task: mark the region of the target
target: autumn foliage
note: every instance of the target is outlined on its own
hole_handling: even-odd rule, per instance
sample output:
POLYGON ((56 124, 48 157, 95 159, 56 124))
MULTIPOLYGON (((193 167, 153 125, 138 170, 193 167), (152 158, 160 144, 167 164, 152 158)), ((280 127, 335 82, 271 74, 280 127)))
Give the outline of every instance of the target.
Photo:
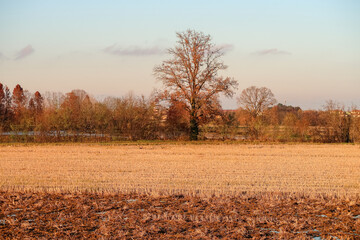
MULTIPOLYGON (((42 94, 38 91, 33 94, 23 89, 18 83, 11 93, 8 87, 0 83, 0 141, 99 141, 157 139, 189 139, 190 124, 189 105, 175 93, 169 93, 163 92, 154 94, 148 98, 131 94, 118 98, 108 97, 100 101, 94 98, 83 90, 74 90, 66 94, 50 92, 42 94)), ((216 98, 198 110, 199 139, 204 139, 256 141, 287 142, 360 142, 360 111, 355 108, 348 110, 333 101, 327 102, 323 110, 303 110, 299 107, 287 106, 280 103, 276 105, 271 92, 265 91, 271 97, 267 106, 241 107, 236 110, 222 110, 220 104, 216 98)))

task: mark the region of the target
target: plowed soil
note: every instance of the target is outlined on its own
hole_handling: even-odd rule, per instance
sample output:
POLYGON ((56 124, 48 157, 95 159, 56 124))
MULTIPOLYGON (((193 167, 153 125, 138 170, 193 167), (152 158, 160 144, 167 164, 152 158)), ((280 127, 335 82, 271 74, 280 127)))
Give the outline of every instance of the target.
POLYGON ((307 196, 302 194, 268 193, 243 193, 236 196, 220 196, 204 197, 185 195, 176 195, 156 196, 133 194, 85 193, 60 193, 1 191, 0 196, 0 235, 2 239, 44 239, 55 238, 76 239, 81 238, 104 239, 182 239, 186 238, 197 239, 241 239, 252 238, 259 239, 278 238, 323 239, 360 239, 360 197, 345 198, 340 196, 328 195, 307 196))

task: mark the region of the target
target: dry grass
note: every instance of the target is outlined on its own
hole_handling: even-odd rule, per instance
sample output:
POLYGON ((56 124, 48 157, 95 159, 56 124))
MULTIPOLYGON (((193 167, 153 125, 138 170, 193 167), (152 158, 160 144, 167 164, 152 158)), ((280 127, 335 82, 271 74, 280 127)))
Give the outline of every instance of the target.
POLYGON ((45 190, 54 191, 83 191, 126 192, 135 191, 139 193, 163 194, 184 193, 196 194, 237 194, 245 191, 250 192, 292 192, 299 193, 304 192, 308 194, 318 193, 348 195, 358 194, 360 190, 360 145, 354 145, 212 145, 150 145, 136 146, 66 145, 0 146, 0 188, 5 189, 39 191, 45 190))

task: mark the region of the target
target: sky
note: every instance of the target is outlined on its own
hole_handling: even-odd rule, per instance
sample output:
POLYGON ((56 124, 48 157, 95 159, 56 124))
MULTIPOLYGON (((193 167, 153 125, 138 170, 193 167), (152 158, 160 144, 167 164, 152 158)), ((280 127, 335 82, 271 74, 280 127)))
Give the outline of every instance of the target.
POLYGON ((94 96, 100 98, 106 96, 124 96, 130 92, 147 96, 156 88, 162 88, 162 83, 155 79, 153 72, 154 66, 169 58, 165 50, 176 45, 176 33, 191 29, 211 35, 213 43, 226 48, 226 53, 222 60, 229 67, 219 75, 232 77, 238 81, 239 86, 232 99, 221 98, 224 109, 233 109, 239 107, 236 98, 242 90, 250 86, 265 87, 271 89, 279 103, 288 105, 299 106, 303 109, 321 109, 327 100, 332 99, 347 106, 356 105, 360 108, 360 0, 247 0, 222 1, 208 0, 184 0, 180 1, 152 0, 117 1, 65 0, 16 0, 0 0, 0 82, 12 89, 17 83, 30 92, 69 92, 74 89, 82 89, 94 96))

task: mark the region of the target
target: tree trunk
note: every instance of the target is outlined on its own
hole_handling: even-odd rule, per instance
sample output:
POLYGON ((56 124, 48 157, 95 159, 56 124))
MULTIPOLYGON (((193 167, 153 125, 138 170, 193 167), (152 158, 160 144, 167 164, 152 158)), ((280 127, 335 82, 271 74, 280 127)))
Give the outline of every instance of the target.
POLYGON ((190 120, 190 139, 191 141, 195 141, 198 140, 199 129, 198 126, 198 120, 197 115, 195 110, 195 108, 196 110, 194 101, 191 105, 190 120))
POLYGON ((351 142, 350 135, 351 118, 351 116, 349 115, 345 115, 344 118, 344 125, 342 131, 342 137, 343 142, 349 143, 351 142))
POLYGON ((199 129, 198 128, 198 122, 196 118, 196 117, 191 116, 190 123, 190 139, 191 141, 195 141, 198 140, 199 129))

